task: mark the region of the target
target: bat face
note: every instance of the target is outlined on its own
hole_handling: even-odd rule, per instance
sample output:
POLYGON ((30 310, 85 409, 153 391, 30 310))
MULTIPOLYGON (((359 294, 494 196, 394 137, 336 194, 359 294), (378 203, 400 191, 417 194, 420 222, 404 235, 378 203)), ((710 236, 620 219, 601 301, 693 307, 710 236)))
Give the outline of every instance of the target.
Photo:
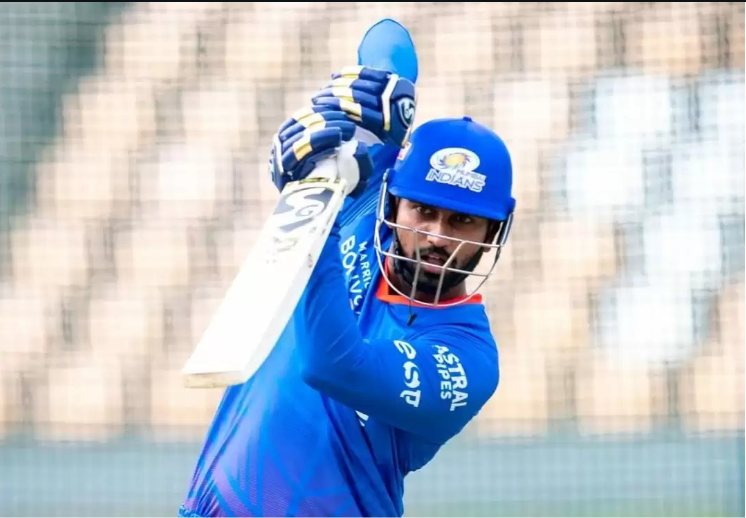
POLYGON ((182 370, 185 386, 190 387, 225 387, 245 382, 259 369, 279 338, 303 293, 334 222, 343 205, 347 186, 345 181, 323 177, 314 177, 286 184, 271 215, 265 222, 258 239, 214 315, 199 343, 182 370))

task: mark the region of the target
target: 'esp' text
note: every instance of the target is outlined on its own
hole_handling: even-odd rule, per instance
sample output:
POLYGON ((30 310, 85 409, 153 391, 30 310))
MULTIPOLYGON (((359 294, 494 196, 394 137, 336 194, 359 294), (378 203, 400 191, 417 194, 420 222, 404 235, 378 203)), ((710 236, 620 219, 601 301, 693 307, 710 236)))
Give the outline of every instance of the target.
POLYGON ((400 393, 400 397, 407 403, 414 407, 418 407, 420 403, 421 393, 419 389, 421 383, 420 378, 419 370, 417 366, 413 361, 416 357, 416 351, 409 343, 398 340, 394 340, 394 344, 399 352, 405 356, 406 360, 403 365, 404 375, 404 383, 407 388, 400 393))

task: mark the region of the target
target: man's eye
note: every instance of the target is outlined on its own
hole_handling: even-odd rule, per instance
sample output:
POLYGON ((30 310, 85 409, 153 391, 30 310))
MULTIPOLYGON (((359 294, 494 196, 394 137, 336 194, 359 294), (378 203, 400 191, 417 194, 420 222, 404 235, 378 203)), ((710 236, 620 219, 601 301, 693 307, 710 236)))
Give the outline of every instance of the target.
POLYGON ((433 211, 428 207, 422 206, 417 206, 416 209, 419 213, 424 214, 429 214, 433 211))
POLYGON ((469 224, 473 222, 473 220, 470 216, 464 215, 460 215, 458 216, 457 217, 457 221, 461 224, 469 224))

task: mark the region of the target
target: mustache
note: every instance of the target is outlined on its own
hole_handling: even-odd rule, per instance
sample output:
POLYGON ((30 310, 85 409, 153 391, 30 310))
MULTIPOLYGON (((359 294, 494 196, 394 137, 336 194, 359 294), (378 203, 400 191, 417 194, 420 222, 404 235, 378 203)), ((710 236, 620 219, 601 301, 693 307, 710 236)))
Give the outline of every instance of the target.
MULTIPOLYGON (((428 257, 440 259, 444 265, 448 261, 451 255, 448 251, 443 248, 437 247, 430 247, 428 248, 420 249, 419 256, 421 260, 426 261, 428 257)), ((457 260, 454 258, 449 265, 449 267, 457 267, 457 260)), ((417 259, 416 252, 413 258, 417 259)))

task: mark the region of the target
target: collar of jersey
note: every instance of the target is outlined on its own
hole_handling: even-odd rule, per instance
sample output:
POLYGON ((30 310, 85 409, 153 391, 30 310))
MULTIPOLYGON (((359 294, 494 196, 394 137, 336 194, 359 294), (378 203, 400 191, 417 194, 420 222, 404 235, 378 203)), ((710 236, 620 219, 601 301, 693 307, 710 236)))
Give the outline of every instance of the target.
MULTIPOLYGON (((376 294, 377 299, 385 303, 393 304, 410 305, 414 307, 434 309, 446 309, 450 306, 434 306, 420 303, 416 301, 411 301, 407 298, 392 291, 386 280, 382 274, 379 278, 376 294)), ((462 301, 462 304, 483 304, 482 295, 478 293, 470 296, 463 296, 441 301, 445 304, 450 304, 462 301)), ((388 276, 388 261, 386 261, 384 267, 388 276)))

